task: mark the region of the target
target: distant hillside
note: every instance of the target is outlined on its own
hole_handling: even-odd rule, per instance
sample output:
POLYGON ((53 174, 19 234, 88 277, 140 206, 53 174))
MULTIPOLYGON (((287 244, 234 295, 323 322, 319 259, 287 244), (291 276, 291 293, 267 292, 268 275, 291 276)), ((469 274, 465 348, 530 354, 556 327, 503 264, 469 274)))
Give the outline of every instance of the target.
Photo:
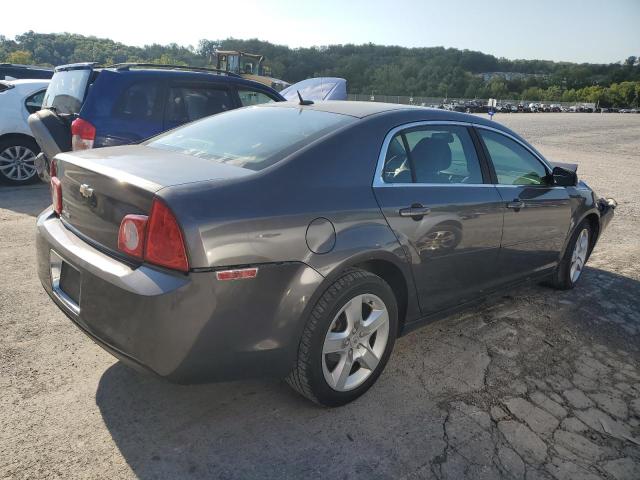
POLYGON ((11 40, 0 35, 0 62, 27 63, 54 65, 84 61, 94 61, 106 64, 130 61, 182 64, 196 66, 210 65, 213 51, 217 48, 241 50, 264 55, 275 76, 291 82, 318 75, 344 77, 349 81, 349 92, 421 96, 479 98, 522 98, 554 101, 587 101, 616 106, 638 105, 640 94, 640 63, 634 55, 621 62, 604 65, 596 64, 580 64, 539 60, 510 60, 474 51, 440 47, 410 48, 369 44, 359 45, 338 45, 295 49, 254 39, 201 40, 197 47, 186 47, 175 44, 138 47, 128 46, 111 40, 66 33, 56 34, 40 34, 30 31, 11 40))

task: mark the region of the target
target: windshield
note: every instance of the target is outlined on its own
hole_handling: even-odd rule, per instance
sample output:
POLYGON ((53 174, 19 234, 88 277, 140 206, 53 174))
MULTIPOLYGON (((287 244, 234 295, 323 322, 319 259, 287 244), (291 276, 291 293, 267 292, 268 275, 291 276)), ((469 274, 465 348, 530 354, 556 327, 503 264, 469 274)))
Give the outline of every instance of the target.
POLYGON ((59 71, 54 74, 48 87, 44 98, 42 108, 54 108, 58 113, 69 114, 79 113, 81 108, 90 74, 92 70, 88 69, 77 69, 79 70, 59 71))
POLYGON ((282 107, 248 107, 208 117, 156 137, 144 143, 150 147, 169 150, 257 171, 272 165, 310 142, 355 120, 349 116, 306 109, 282 107))

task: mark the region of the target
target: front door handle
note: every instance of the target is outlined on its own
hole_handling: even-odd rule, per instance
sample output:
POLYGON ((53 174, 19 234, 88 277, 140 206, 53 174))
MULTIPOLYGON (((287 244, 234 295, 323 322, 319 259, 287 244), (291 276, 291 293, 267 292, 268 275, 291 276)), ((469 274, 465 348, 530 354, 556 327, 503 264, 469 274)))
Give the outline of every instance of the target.
POLYGON ((506 207, 517 211, 525 207, 525 202, 519 199, 514 199, 514 201, 510 202, 507 203, 506 207))
POLYGON ((410 217, 416 220, 420 220, 424 216, 430 213, 431 209, 420 204, 414 204, 410 207, 404 208, 399 209, 399 215, 402 217, 410 217))

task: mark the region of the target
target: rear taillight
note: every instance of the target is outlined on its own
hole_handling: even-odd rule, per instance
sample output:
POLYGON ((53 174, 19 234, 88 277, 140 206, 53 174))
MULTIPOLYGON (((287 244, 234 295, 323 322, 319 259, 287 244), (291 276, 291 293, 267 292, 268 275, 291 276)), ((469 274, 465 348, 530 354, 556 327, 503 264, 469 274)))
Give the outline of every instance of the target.
POLYGON ((118 249, 127 254, 153 264, 172 269, 187 272, 189 267, 183 236, 180 228, 174 215, 162 201, 154 199, 152 203, 150 215, 126 215, 121 222, 118 235, 118 249))
POLYGON ((57 215, 61 215, 62 211, 62 194, 61 183, 59 179, 54 175, 51 179, 51 187, 52 203, 54 211, 57 215))
POLYGON ((150 263, 186 272, 189 268, 187 256, 182 233, 175 217, 166 205, 158 199, 154 199, 151 210, 147 227, 145 248, 144 251, 144 259, 150 263))
POLYGON ((144 215, 126 215, 123 219, 120 226, 118 236, 118 248, 125 253, 143 260, 144 247, 148 217, 144 215))
POLYGON ((81 118, 77 118, 71 123, 72 143, 72 149, 73 151, 89 149, 93 148, 93 146, 96 134, 96 129, 91 123, 81 118))
POLYGON ((52 161, 51 159, 50 170, 50 177, 54 177, 57 176, 57 162, 54 158, 52 161))

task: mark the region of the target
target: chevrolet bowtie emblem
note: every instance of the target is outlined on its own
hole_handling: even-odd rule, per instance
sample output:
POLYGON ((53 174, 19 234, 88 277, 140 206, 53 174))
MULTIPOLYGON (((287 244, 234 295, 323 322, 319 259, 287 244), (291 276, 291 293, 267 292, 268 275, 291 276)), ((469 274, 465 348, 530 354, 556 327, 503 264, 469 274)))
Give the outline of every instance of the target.
POLYGON ((84 197, 88 199, 92 197, 94 192, 92 188, 87 184, 82 184, 79 189, 80 194, 84 197))

